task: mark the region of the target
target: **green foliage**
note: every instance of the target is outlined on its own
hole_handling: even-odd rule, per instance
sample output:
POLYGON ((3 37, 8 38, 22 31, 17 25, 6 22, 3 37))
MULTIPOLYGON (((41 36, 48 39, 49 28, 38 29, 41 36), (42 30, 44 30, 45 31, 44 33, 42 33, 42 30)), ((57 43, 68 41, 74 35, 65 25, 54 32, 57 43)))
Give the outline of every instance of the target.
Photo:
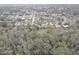
POLYGON ((60 55, 64 54, 62 55, 66 54, 64 55, 68 54, 66 55, 75 54, 79 54, 78 51, 79 53, 79 40, 77 39, 79 39, 78 35, 79 37, 79 32, 78 30, 74 31, 76 30, 67 29, 53 28, 39 29, 39 30, 35 28, 38 28, 34 26, 34 27, 30 25, 26 26, 28 27, 20 27, 18 30, 18 26, 16 29, 8 30, 9 31, 1 30, 0 33, 0 54, 15 54, 13 55, 17 54, 21 54, 19 55, 26 54, 24 55, 29 54, 34 54, 32 55, 37 54, 35 55, 39 54, 37 55, 41 54, 40 55, 44 54, 45 55, 50 54, 54 54, 58 55, 62 54, 60 55))

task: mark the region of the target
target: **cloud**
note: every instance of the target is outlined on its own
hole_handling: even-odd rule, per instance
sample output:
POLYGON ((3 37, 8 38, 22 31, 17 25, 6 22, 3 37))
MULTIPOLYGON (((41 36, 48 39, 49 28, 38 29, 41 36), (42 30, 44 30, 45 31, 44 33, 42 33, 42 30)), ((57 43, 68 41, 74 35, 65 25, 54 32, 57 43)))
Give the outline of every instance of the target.
POLYGON ((0 4, 79 4, 79 1, 77 0, 0 0, 0 4))

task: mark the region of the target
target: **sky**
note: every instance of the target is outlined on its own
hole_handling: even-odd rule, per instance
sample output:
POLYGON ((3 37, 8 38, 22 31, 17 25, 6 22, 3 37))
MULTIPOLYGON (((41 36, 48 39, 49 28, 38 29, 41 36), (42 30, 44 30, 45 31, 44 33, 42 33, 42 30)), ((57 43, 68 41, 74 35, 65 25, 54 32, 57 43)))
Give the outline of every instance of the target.
POLYGON ((79 4, 79 1, 77 0, 0 0, 0 4, 79 4))

